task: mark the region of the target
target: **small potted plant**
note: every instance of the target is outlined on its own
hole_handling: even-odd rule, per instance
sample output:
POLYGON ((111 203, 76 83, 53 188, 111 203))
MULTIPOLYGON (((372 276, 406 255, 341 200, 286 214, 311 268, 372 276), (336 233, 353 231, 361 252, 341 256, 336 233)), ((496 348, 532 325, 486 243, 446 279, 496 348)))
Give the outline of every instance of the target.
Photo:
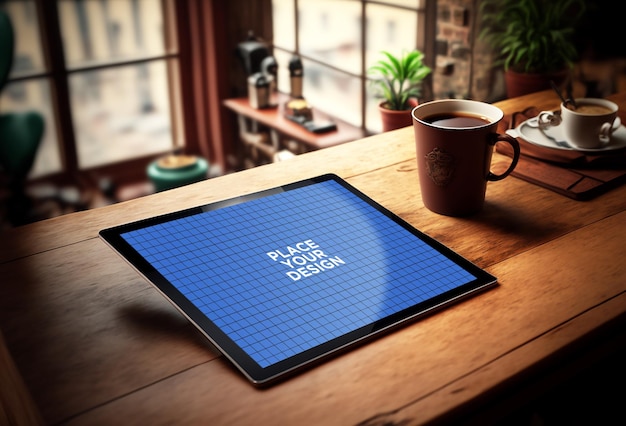
POLYGON ((431 69, 423 61, 424 54, 418 50, 413 50, 396 57, 387 51, 380 52, 385 56, 368 69, 368 74, 373 77, 372 83, 378 90, 378 96, 383 99, 379 105, 383 124, 383 132, 411 125, 411 110, 416 104, 422 90, 422 81, 431 73, 431 69))
POLYGON ((565 81, 579 54, 574 39, 576 27, 586 9, 584 0, 483 0, 480 6, 482 28, 478 38, 485 41, 497 55, 494 65, 503 67, 508 96, 513 97, 550 88, 550 79, 560 85, 565 81))

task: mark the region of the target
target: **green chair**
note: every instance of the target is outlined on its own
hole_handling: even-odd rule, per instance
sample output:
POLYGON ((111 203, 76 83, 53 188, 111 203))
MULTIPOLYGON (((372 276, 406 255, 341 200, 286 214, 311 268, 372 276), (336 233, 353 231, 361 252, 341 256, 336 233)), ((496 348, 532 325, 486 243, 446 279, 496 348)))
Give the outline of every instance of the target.
POLYGON ((2 89, 6 82, 12 66, 14 46, 14 34, 11 22, 8 16, 4 11, 0 10, 0 86, 0 90, 2 89))
MULTIPOLYGON (((15 226, 32 222, 32 201, 26 193, 26 183, 44 134, 45 124, 42 115, 37 112, 0 113, 0 173, 7 190, 6 201, 6 215, 11 225, 15 226)), ((14 45, 14 34, 12 25, 8 15, 0 9, 0 90, 5 86, 12 65, 14 45)))

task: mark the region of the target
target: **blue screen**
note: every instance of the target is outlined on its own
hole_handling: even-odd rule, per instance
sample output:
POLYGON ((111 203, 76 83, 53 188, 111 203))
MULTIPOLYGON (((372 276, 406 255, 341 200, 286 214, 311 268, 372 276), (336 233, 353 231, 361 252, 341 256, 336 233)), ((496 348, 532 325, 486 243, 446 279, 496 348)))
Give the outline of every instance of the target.
POLYGON ((122 237, 191 302, 254 360, 264 368, 287 358, 475 280, 474 276, 340 184, 332 180, 314 184, 124 233, 122 237))

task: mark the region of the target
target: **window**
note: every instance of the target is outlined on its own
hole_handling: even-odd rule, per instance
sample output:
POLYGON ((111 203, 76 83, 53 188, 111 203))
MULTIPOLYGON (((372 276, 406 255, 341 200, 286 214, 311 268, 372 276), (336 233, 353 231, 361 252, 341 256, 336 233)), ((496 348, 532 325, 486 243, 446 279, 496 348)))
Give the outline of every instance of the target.
POLYGON ((304 71, 303 96, 316 107, 334 116, 372 132, 379 132, 382 128, 377 107, 379 100, 374 97, 367 78, 367 69, 379 59, 381 49, 397 54, 417 48, 425 52, 425 34, 426 0, 394 0, 378 1, 356 0, 272 0, 274 55, 279 66, 278 87, 279 91, 289 92, 288 62, 295 54, 301 57, 304 71))
POLYGON ((179 121, 181 108, 176 77, 179 57, 173 25, 165 18, 171 15, 172 2, 159 0, 61 0, 54 2, 43 0, 9 1, 1 5, 11 18, 16 38, 13 67, 8 84, 0 95, 0 110, 5 111, 36 110, 44 114, 46 125, 45 136, 35 162, 31 177, 80 172, 172 151, 184 144, 179 121))

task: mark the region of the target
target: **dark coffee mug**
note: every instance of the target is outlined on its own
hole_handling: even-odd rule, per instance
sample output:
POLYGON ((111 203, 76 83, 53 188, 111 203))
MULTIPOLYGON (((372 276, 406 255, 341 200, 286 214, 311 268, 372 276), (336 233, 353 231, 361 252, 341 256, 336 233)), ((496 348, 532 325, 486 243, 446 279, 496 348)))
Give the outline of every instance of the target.
POLYGON ((513 137, 496 133, 497 125, 505 114, 499 108, 487 103, 470 100, 445 99, 428 102, 419 105, 412 110, 413 125, 416 145, 417 162, 422 198, 425 206, 433 212, 450 216, 466 216, 480 211, 484 204, 487 182, 501 180, 510 174, 517 164, 520 154, 519 144, 513 137), (503 174, 494 174, 490 170, 492 156, 495 144, 500 141, 508 143, 513 147, 514 155, 508 168, 503 174))

